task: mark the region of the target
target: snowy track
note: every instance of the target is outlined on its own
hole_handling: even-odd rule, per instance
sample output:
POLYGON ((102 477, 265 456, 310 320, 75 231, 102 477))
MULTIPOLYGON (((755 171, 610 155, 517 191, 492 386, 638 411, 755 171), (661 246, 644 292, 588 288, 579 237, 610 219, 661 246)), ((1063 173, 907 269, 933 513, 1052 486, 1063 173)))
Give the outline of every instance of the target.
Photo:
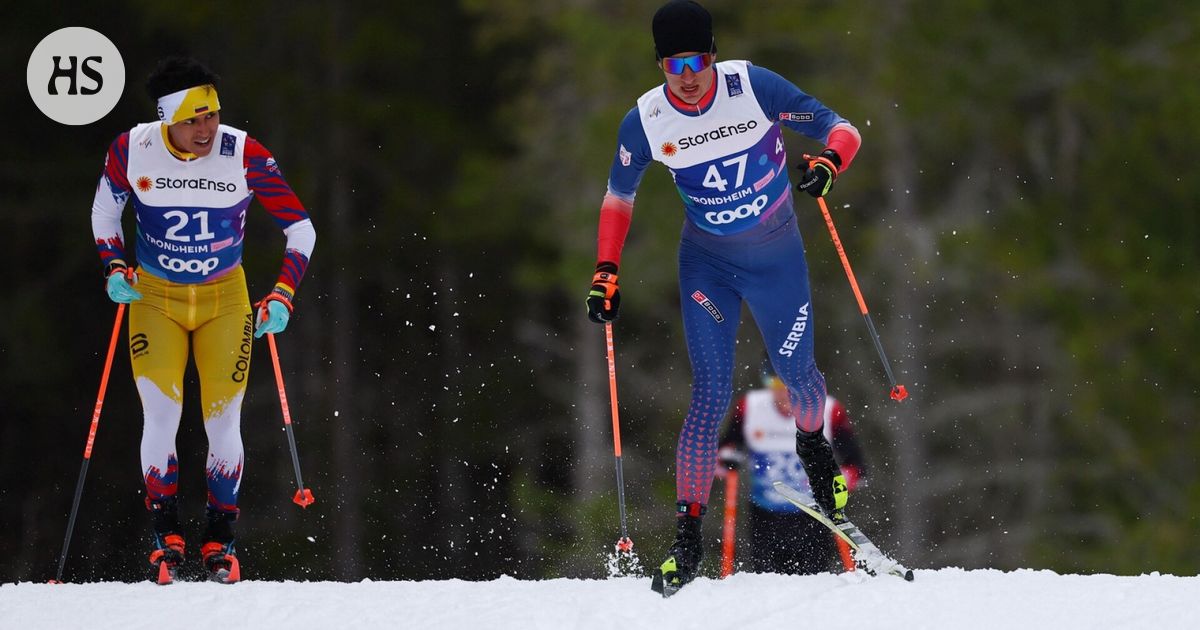
POLYGON ((649 579, 519 581, 508 577, 489 582, 441 581, 404 582, 312 583, 248 581, 232 586, 203 583, 182 583, 163 588, 152 584, 101 583, 52 585, 27 583, 0 585, 0 628, 102 630, 248 628, 262 629, 371 628, 543 630, 610 628, 618 630, 684 628, 703 630, 758 628, 881 628, 915 630, 922 628, 1010 629, 1015 628, 1200 628, 1200 577, 1081 575, 1058 575, 1050 571, 918 570, 915 583, 894 578, 864 579, 857 575, 786 576, 738 574, 724 581, 700 579, 667 601, 649 591, 649 579), (836 621, 821 618, 829 613, 841 617, 836 621))

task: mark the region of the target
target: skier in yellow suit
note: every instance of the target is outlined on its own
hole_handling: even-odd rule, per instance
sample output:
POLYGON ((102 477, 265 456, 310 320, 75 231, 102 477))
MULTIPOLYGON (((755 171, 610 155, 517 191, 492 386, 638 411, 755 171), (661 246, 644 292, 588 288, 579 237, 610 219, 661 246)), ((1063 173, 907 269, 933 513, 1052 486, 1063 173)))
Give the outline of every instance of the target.
POLYGON ((239 417, 251 358, 252 337, 284 331, 291 313, 293 298, 317 239, 308 214, 283 177, 269 150, 243 131, 221 124, 216 75, 193 58, 175 57, 162 60, 147 81, 147 89, 158 105, 158 121, 141 124, 119 135, 109 148, 92 209, 93 232, 105 272, 107 293, 114 302, 129 304, 129 343, 133 373, 144 411, 140 461, 155 533, 151 564, 166 564, 172 576, 186 555, 176 499, 178 468, 175 440, 182 413, 184 371, 190 351, 198 369, 205 427, 209 445, 206 469, 208 486, 207 519, 200 556, 215 579, 226 579, 235 560, 234 525, 238 515, 237 498, 244 466, 239 417), (255 196, 287 236, 282 268, 274 289, 252 311, 241 261, 247 209, 255 196), (126 254, 121 223, 122 210, 131 198, 136 213, 136 267, 126 254))

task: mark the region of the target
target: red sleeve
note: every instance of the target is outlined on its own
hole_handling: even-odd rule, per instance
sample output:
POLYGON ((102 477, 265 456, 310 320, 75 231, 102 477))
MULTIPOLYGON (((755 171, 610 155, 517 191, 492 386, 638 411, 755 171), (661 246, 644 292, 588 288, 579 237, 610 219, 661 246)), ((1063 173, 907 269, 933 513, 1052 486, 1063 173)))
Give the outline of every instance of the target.
POLYGON ((848 464, 841 464, 839 468, 846 480, 848 490, 855 491, 861 476, 859 468, 856 466, 848 464))
POLYGON ((837 399, 830 396, 828 401, 831 403, 830 412, 831 433, 835 434, 849 429, 849 416, 843 404, 837 399))
POLYGON ((97 222, 103 225, 106 220, 111 221, 111 229, 101 228, 95 239, 102 266, 106 267, 113 262, 126 262, 126 254, 120 233, 120 219, 121 211, 132 192, 127 173, 129 141, 129 133, 125 132, 119 135, 111 144, 107 152, 101 178, 97 185, 97 196, 93 206, 93 231, 96 232, 97 222), (101 189, 105 181, 109 192, 112 199, 100 196, 105 194, 101 189))
POLYGON ((127 178, 127 172, 129 148, 129 133, 125 132, 120 135, 112 142, 106 155, 104 170, 104 175, 109 180, 110 186, 114 193, 123 192, 128 193, 133 192, 127 178))
MULTIPOLYGON (((285 233, 289 227, 309 219, 309 215, 283 176, 271 153, 261 143, 247 135, 244 156, 247 185, 255 194, 261 204, 285 233)), ((283 262, 276 286, 291 299, 305 273, 311 251, 311 242, 306 246, 286 249, 283 262)), ((289 247, 293 237, 289 235, 289 247)))
POLYGON ((836 151, 842 162, 839 171, 843 172, 849 168, 861 145, 861 137, 856 128, 851 125, 842 123, 838 125, 830 132, 827 142, 827 147, 836 151))
POLYGON ((247 135, 244 153, 244 165, 246 169, 246 178, 249 189, 254 192, 259 201, 280 227, 285 228, 292 224, 309 218, 308 214, 296 195, 284 178, 272 154, 261 143, 247 135))
POLYGON ((600 211, 597 250, 597 263, 606 262, 611 262, 619 266, 621 253, 630 227, 633 207, 632 202, 609 193, 605 195, 600 211))
POLYGON ((841 402, 831 396, 829 400, 829 419, 834 454, 843 474, 846 478, 849 489, 853 490, 868 473, 861 447, 853 430, 848 412, 841 402))

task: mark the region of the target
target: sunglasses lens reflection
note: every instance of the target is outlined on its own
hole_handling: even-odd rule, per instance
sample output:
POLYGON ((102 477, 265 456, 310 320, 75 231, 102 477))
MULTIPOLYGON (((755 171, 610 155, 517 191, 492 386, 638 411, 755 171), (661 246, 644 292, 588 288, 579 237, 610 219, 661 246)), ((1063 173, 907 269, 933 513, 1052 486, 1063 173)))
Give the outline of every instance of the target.
POLYGON ((707 53, 699 54, 681 58, 669 57, 663 59, 663 67, 665 71, 671 74, 683 74, 686 68, 691 68, 694 73, 699 73, 711 64, 711 54, 707 53))

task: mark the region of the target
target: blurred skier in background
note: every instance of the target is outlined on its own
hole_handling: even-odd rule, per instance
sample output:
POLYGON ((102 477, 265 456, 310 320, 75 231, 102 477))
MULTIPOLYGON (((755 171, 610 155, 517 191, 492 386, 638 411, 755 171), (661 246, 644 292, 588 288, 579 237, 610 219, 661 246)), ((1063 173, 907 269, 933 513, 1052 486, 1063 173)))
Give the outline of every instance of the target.
MULTIPOLYGON (((768 370, 763 373, 763 388, 750 390, 738 399, 719 444, 717 477, 722 477, 724 470, 745 470, 750 478, 749 514, 750 570, 757 573, 812 574, 835 570, 846 565, 847 559, 838 538, 823 525, 776 492, 773 487, 774 481, 782 481, 811 497, 808 478, 795 448, 795 429, 790 397, 782 380, 768 370)), ((824 407, 823 435, 832 445, 834 455, 849 490, 854 490, 865 477, 866 469, 861 449, 844 405, 834 397, 827 395, 824 407)))
POLYGON ((153 524, 153 549, 150 558, 162 583, 171 582, 187 551, 177 505, 178 469, 175 441, 182 411, 184 369, 191 353, 199 375, 203 419, 208 442, 207 475, 207 517, 199 555, 215 581, 234 581, 238 578, 234 526, 239 514, 237 500, 245 462, 239 422, 254 337, 285 330, 292 310, 292 302, 315 245, 316 233, 306 211, 282 175, 270 151, 244 131, 221 124, 216 75, 194 58, 172 57, 160 61, 145 85, 150 97, 156 101, 158 120, 138 125, 119 135, 109 148, 92 208, 92 228, 104 271, 107 294, 113 302, 129 304, 129 340, 132 368, 144 413, 140 464, 153 524), (252 310, 241 260, 247 209, 255 196, 286 237, 281 271, 273 289, 252 310), (121 218, 128 200, 132 199, 136 217, 136 265, 126 250, 121 218))

